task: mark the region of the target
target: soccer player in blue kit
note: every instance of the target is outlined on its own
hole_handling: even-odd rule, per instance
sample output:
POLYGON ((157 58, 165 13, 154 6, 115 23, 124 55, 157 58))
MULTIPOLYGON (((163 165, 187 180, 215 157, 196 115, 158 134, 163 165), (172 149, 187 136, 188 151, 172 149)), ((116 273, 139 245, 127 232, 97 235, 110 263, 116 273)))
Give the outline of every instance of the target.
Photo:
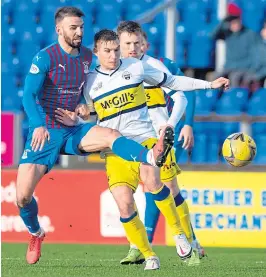
POLYGON ((29 120, 29 131, 25 147, 18 170, 16 193, 21 218, 31 234, 26 257, 28 264, 35 264, 41 256, 41 245, 45 234, 38 221, 38 205, 33 196, 35 188, 44 175, 51 170, 60 154, 79 155, 87 155, 91 152, 99 151, 108 148, 125 160, 141 162, 161 166, 164 162, 174 139, 165 133, 152 150, 148 150, 136 142, 122 136, 118 131, 88 123, 82 124, 72 127, 67 127, 56 120, 56 110, 65 109, 82 115, 83 105, 83 87, 88 73, 92 58, 91 50, 82 46, 83 28, 83 12, 75 7, 61 7, 55 14, 56 31, 58 35, 58 41, 40 51, 34 58, 29 72, 25 81, 23 100, 23 105, 29 120))

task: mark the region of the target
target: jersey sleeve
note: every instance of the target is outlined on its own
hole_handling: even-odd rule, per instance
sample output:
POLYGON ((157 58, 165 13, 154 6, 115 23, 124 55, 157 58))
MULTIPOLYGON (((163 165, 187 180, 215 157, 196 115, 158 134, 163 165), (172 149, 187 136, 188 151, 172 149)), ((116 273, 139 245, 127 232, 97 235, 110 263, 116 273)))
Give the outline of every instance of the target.
POLYGON ((151 85, 167 87, 168 88, 177 91, 189 91, 199 89, 210 89, 211 87, 211 83, 206 81, 187 77, 183 76, 177 76, 169 74, 167 74, 153 67, 147 63, 146 62, 142 62, 143 69, 144 73, 143 74, 143 78, 145 82, 151 85))
POLYGON ((173 75, 179 75, 176 70, 177 70, 177 66, 176 62, 170 59, 163 57, 165 58, 161 58, 160 60, 168 69, 171 73, 173 75))
MULTIPOLYGON (((196 98, 196 93, 194 92, 187 92, 183 93, 185 94, 187 101, 186 112, 185 121, 185 125, 189 125, 189 126, 193 127, 194 119, 195 110, 196 98)), ((176 75, 183 76, 184 76, 183 72, 181 71, 179 67, 177 67, 176 70, 176 75)))
POLYGON ((145 82, 151 85, 159 86, 159 87, 164 83, 166 78, 167 78, 167 74, 162 71, 157 69, 146 62, 142 61, 143 73, 143 78, 145 82))
POLYGON ((45 126, 45 122, 43 121, 41 116, 38 110, 36 101, 36 97, 40 92, 47 73, 49 71, 50 61, 49 55, 44 51, 40 51, 33 59, 32 64, 28 73, 25 80, 24 90, 22 103, 25 111, 29 119, 29 123, 31 127, 35 128, 45 126))

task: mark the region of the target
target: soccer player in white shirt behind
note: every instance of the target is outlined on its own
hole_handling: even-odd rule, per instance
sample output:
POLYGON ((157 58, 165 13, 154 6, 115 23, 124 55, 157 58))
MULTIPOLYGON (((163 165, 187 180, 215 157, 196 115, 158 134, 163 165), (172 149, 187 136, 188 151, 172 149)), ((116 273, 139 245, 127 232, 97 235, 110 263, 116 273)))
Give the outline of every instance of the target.
MULTIPOLYGON (((172 74, 161 61, 143 53, 142 48, 144 40, 143 33, 140 25, 136 22, 132 21, 122 21, 117 28, 118 37, 119 35, 121 56, 124 58, 133 57, 142 60, 155 68, 168 74, 172 74)), ((181 171, 176 162, 174 150, 172 150, 171 154, 164 165, 161 169, 161 180, 170 190, 174 198, 177 212, 183 229, 189 242, 193 243, 193 231, 191 225, 188 206, 181 194, 177 182, 177 176, 181 171)), ((161 127, 169 123, 169 118, 164 89, 168 95, 176 92, 166 88, 162 88, 158 86, 152 86, 144 82, 145 93, 150 117, 158 137, 159 136, 161 127)), ((148 236, 149 242, 152 243, 156 227, 159 217, 159 212, 157 206, 156 206, 148 189, 144 186, 146 202, 146 206, 144 223, 148 236)), ((131 245, 127 256, 119 263, 124 264, 140 263, 144 261, 144 257, 135 245, 131 245)), ((186 108, 186 104, 180 100, 180 105, 175 104, 173 111, 177 117, 177 121, 179 122, 186 108)), ((189 142, 191 138, 187 132, 183 132, 184 140, 189 142)), ((201 247, 199 250, 200 257, 204 254, 201 247)), ((177 95, 183 95, 183 92, 179 92, 177 95)), ((195 243, 194 243, 191 245, 200 245, 195 243)), ((184 143, 184 147, 186 147, 186 143, 184 143)), ((183 142, 179 145, 182 146, 183 142)))
MULTIPOLYGON (((158 70, 146 63, 133 58, 120 60, 120 49, 118 37, 115 32, 108 30, 102 30, 95 35, 94 42, 94 52, 98 58, 100 65, 88 75, 84 91, 84 95, 88 104, 92 104, 98 117, 97 123, 101 126, 106 126, 119 131, 125 136, 143 144, 150 145, 150 140, 156 139, 156 134, 149 117, 143 85, 143 81, 151 85, 158 86, 164 85, 175 90, 187 90, 225 87, 229 87, 229 80, 220 78, 211 83, 205 81, 184 77, 169 75, 158 70)), ((141 180, 153 195, 156 204, 164 216, 172 232, 175 241, 178 256, 183 260, 189 259, 192 254, 192 249, 185 236, 177 214, 174 200, 169 188, 160 182, 160 169, 155 167, 134 162, 126 162, 112 153, 106 153, 106 165, 109 187, 116 202, 120 213, 120 218, 130 243, 136 245, 145 257, 146 263, 145 270, 159 269, 160 263, 148 240, 145 228, 138 215, 134 201, 133 194, 141 180)), ((166 151, 170 151, 173 135, 173 129, 168 124, 161 128, 165 138, 162 148, 166 151)), ((72 123, 65 111, 58 112, 58 120, 66 125, 76 124, 76 114, 72 115, 72 123)), ((169 118, 170 125, 174 127, 178 121, 175 113, 169 118)), ((175 97, 179 92, 172 95, 174 100, 179 98, 175 97)))

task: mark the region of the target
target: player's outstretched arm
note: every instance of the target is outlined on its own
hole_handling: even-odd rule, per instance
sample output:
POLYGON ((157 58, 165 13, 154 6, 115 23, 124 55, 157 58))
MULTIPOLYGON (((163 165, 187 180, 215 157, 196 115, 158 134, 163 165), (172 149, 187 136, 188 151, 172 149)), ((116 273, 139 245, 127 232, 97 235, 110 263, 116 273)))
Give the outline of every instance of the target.
POLYGON ((210 82, 198 79, 182 76, 178 76, 166 74, 161 71, 156 69, 148 64, 144 62, 142 62, 144 72, 143 77, 145 82, 152 85, 164 86, 177 91, 189 91, 205 89, 216 89, 220 88, 229 89, 230 82, 228 79, 221 77, 212 82, 210 82))

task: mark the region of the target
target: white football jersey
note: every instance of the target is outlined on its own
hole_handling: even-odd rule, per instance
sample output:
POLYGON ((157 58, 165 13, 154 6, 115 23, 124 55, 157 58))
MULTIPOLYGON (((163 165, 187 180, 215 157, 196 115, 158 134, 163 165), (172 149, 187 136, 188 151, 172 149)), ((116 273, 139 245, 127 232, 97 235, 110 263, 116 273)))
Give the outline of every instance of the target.
MULTIPOLYGON (((164 92, 164 90, 169 93, 171 91, 167 88, 163 88, 165 89, 163 90, 162 88, 158 86, 153 86, 149 84, 144 82, 144 86, 147 103, 148 108, 150 117, 152 121, 153 126, 158 136, 159 131, 160 127, 165 126, 169 118, 168 110, 167 110, 165 97, 164 92)), ((167 68, 162 62, 148 55, 143 55, 140 60, 159 70, 168 74, 171 75, 170 71, 167 68)))
MULTIPOLYGON (((171 97, 175 98, 176 94, 181 94, 180 91, 182 90, 186 91, 198 89, 207 89, 211 87, 211 83, 201 80, 180 76, 174 76, 157 69, 146 62, 133 58, 121 59, 119 65, 115 70, 106 72, 101 71, 99 67, 88 74, 83 93, 89 106, 93 106, 98 118, 98 125, 118 130, 121 134, 138 142, 142 142, 147 139, 152 137, 156 137, 156 133, 149 116, 143 83, 144 81, 152 86, 161 87, 161 86, 169 88, 168 93, 174 90, 174 94, 171 93, 171 97)), ((175 117, 172 125, 175 125, 179 119, 175 117)))
POLYGON ((132 139, 140 143, 151 137, 156 137, 156 133, 153 127, 149 114, 147 106, 143 83, 144 79, 155 85, 157 85, 165 79, 165 74, 147 65, 138 59, 133 58, 121 59, 120 64, 118 68, 110 73, 111 72, 102 72, 99 67, 94 70, 88 75, 84 90, 84 95, 87 103, 92 103, 98 118, 97 124, 103 127, 107 127, 118 130, 122 135, 132 139))

